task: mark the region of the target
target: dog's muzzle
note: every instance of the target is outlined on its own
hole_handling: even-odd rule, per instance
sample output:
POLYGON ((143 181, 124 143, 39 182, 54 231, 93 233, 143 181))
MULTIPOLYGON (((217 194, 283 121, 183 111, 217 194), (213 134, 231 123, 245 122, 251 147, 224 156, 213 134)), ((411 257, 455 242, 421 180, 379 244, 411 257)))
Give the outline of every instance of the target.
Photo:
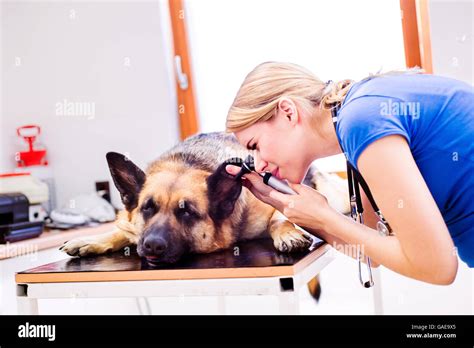
POLYGON ((168 226, 163 226, 165 227, 152 228, 145 232, 142 240, 139 241, 138 250, 139 256, 144 257, 150 265, 154 265, 166 263, 174 263, 180 259, 184 252, 183 241, 173 239, 173 235, 168 226))

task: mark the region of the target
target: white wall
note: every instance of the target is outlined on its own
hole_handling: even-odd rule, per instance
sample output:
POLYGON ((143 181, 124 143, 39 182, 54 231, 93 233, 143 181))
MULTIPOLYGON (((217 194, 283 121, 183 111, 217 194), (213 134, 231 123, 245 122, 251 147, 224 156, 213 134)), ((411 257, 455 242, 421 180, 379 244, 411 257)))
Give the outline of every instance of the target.
POLYGON ((433 67, 433 73, 454 78, 473 84, 474 84, 474 48, 473 44, 474 36, 474 3, 469 0, 457 0, 451 1, 441 0, 431 0, 429 3, 429 11, 432 51, 433 67))
MULTIPOLYGON (((296 0, 186 0, 186 6, 193 66, 200 117, 202 131, 224 130, 227 112, 245 76, 258 64, 268 60, 287 61, 303 65, 312 71, 323 80, 360 79, 381 69, 385 70, 405 68, 405 62, 399 0, 393 0, 334 0, 328 1, 296 0)), ((345 161, 343 155, 339 155, 335 161, 317 161, 328 170, 345 170, 345 161)))
POLYGON ((187 22, 189 27, 193 67, 203 130, 223 129, 227 112, 241 83, 248 72, 260 63, 269 60, 290 61, 307 67, 324 80, 331 79, 336 80, 348 78, 359 79, 382 68, 388 69, 405 67, 405 63, 399 1, 395 0, 384 1, 370 0, 353 1, 349 0, 316 1, 308 0, 208 0, 192 1, 185 1, 187 12, 187 22))
MULTIPOLYGON (((2 2, 1 28, 3 33, 1 44, 2 58, 2 93, 0 142, 1 146, 0 172, 11 171, 14 166, 13 155, 24 145, 16 138, 15 127, 30 123, 39 124, 43 130, 42 142, 46 145, 55 180, 59 203, 66 203, 71 196, 95 190, 94 181, 110 179, 105 159, 106 152, 113 150, 127 154, 142 167, 178 140, 178 127, 176 117, 175 89, 170 74, 171 51, 169 47, 169 30, 165 19, 168 14, 162 11, 163 2, 62 2, 2 2), (95 115, 80 115, 80 109, 72 116, 58 116, 57 103, 62 103, 65 99, 70 102, 80 102, 95 108, 95 115)), ((114 203, 119 201, 114 189, 114 203)))

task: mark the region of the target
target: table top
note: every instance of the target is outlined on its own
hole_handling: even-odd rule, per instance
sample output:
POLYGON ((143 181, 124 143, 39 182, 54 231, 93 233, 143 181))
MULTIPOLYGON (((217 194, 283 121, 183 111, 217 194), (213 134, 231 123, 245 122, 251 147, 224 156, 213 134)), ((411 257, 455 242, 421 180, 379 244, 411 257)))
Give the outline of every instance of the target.
POLYGON ((270 277, 294 275, 325 254, 330 249, 329 245, 322 241, 313 246, 314 250, 289 254, 280 252, 275 249, 271 239, 259 239, 236 244, 233 248, 208 254, 187 255, 175 264, 150 266, 138 256, 134 247, 126 248, 120 251, 103 255, 95 256, 69 258, 23 271, 16 274, 16 283, 84 282, 105 281, 154 280, 189 279, 270 277))

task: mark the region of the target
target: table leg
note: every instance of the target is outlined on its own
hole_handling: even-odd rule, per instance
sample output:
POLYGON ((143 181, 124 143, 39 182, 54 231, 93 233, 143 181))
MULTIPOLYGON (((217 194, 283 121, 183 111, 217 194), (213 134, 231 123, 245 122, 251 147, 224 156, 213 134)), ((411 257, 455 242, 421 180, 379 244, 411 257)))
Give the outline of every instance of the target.
POLYGON ((16 287, 17 311, 19 315, 38 315, 38 302, 37 298, 33 298, 28 296, 28 285, 24 284, 17 284, 16 287))
POLYGON ((17 297, 17 310, 19 315, 37 315, 39 314, 38 309, 38 302, 36 298, 22 297, 17 297))
POLYGON ((136 298, 137 307, 140 315, 150 315, 152 314, 150 305, 147 297, 136 297, 135 300, 136 298))
POLYGON ((218 313, 219 315, 223 315, 226 314, 226 305, 225 300, 226 300, 224 295, 219 295, 217 299, 218 303, 218 313))
POLYGON ((374 281, 373 293, 374 305, 374 314, 378 315, 382 315, 384 311, 383 308, 383 301, 382 284, 381 267, 377 267, 379 268, 373 268, 372 270, 374 281))
POLYGON ((294 291, 285 291, 287 292, 282 292, 278 295, 279 307, 280 314, 285 315, 294 315, 299 314, 299 301, 297 293, 294 291))

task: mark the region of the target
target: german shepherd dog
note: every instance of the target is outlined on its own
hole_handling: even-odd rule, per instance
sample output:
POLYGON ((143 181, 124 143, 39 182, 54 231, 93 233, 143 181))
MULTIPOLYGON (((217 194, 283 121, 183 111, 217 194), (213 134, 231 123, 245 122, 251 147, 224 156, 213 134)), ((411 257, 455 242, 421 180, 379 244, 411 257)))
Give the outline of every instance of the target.
MULTIPOLYGON (((146 260, 152 266, 160 264, 177 262, 185 253, 209 253, 231 247, 235 242, 271 236, 275 249, 286 253, 308 249, 313 241, 299 230, 274 208, 259 200, 238 180, 224 170, 230 158, 245 158, 250 152, 238 143, 234 135, 223 133, 204 133, 189 137, 163 154, 155 161, 151 163, 145 173, 125 156, 114 152, 109 152, 106 156, 111 175, 125 208, 117 214, 115 230, 98 236, 74 239, 65 243, 60 250, 72 256, 97 255, 119 250, 130 245, 136 245, 138 255, 146 260)), ((320 287, 317 277, 308 284, 311 294, 318 300, 320 293, 320 287)), ((312 184, 311 170, 303 182, 312 184)))
POLYGON ((93 237, 75 239, 65 243, 60 249, 72 256, 95 255, 117 250, 136 243, 139 256, 145 258, 149 264, 174 263, 185 253, 209 253, 230 247, 238 241, 255 239, 270 235, 273 241, 275 248, 282 252, 300 251, 311 246, 311 239, 299 230, 274 208, 259 200, 238 180, 226 172, 227 158, 245 158, 250 152, 240 145, 233 135, 224 133, 203 133, 188 138, 160 156, 157 160, 151 163, 145 173, 125 156, 114 152, 109 152, 106 156, 112 178, 120 194, 125 210, 119 212, 116 221, 117 229, 109 233, 93 237))

